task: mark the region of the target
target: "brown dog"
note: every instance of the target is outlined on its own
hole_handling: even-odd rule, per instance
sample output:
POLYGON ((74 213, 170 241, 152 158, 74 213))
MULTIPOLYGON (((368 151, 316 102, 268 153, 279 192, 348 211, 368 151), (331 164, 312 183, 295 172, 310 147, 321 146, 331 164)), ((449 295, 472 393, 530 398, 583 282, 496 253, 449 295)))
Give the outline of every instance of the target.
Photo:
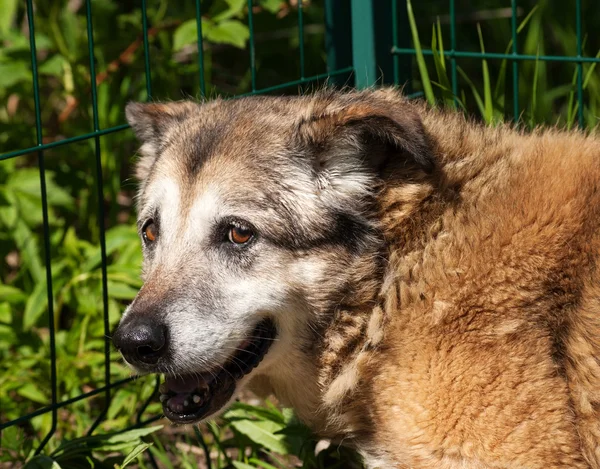
POLYGON ((346 92, 324 91, 305 97, 256 97, 206 103, 129 104, 126 116, 143 144, 139 164, 139 227, 145 254, 145 285, 124 315, 113 341, 137 371, 166 374, 161 400, 167 417, 176 422, 196 422, 223 409, 247 383, 262 392, 273 392, 319 434, 356 446, 371 468, 600 468, 600 139, 579 133, 553 130, 522 133, 508 126, 489 128, 468 121, 459 113, 443 112, 406 100, 393 90, 346 92))

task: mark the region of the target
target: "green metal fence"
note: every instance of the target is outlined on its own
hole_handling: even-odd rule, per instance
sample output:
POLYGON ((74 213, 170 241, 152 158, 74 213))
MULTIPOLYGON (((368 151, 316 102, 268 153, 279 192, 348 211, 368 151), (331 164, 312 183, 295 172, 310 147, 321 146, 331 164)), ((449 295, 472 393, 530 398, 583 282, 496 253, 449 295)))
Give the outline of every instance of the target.
MULTIPOLYGON (((50 414, 52 421, 49 432, 43 436, 36 452, 41 451, 56 432, 59 409, 76 402, 100 395, 104 398, 103 410, 89 430, 90 435, 104 418, 115 389, 128 384, 132 379, 111 380, 111 352, 108 298, 107 254, 101 136, 127 131, 127 125, 122 124, 102 129, 98 117, 98 100, 96 80, 90 80, 93 123, 90 132, 45 143, 43 139, 42 105, 43 97, 40 92, 35 30, 36 18, 33 0, 27 0, 27 16, 35 109, 35 143, 25 148, 3 149, 0 160, 36 155, 42 201, 44 249, 48 308, 46 314, 49 331, 51 400, 47 405, 12 420, 4 420, 0 409, 0 430, 26 422, 35 417, 50 414), (56 355, 56 332, 52 283, 48 197, 45 151, 84 141, 93 141, 100 250, 101 254, 102 303, 104 319, 104 386, 63 400, 59 399, 56 355)), ((326 79, 337 84, 352 84, 361 88, 383 83, 408 84, 408 91, 413 92, 410 86, 418 87, 420 79, 413 66, 417 50, 410 42, 410 30, 405 0, 325 0, 325 40, 324 51, 327 56, 327 71, 321 74, 306 76, 305 33, 304 12, 316 2, 297 0, 295 11, 297 16, 299 53, 293 60, 298 60, 300 74, 297 79, 265 87, 259 87, 253 17, 254 0, 247 0, 249 36, 248 47, 250 74, 250 94, 269 93, 293 90, 311 84, 322 84, 326 79)), ((584 124, 584 65, 600 63, 598 58, 583 56, 582 0, 575 0, 574 5, 576 22, 575 29, 577 54, 573 56, 553 55, 521 55, 518 33, 518 0, 512 0, 510 17, 512 42, 511 53, 481 52, 473 50, 462 50, 458 40, 455 0, 448 0, 447 11, 434 12, 438 14, 449 14, 450 48, 444 52, 451 65, 450 73, 452 90, 456 96, 460 86, 457 70, 462 59, 508 60, 512 68, 512 107, 514 119, 518 119, 521 112, 519 100, 519 78, 520 64, 524 61, 537 61, 572 64, 576 66, 576 91, 579 123, 584 124)), ((145 82, 148 100, 153 98, 152 70, 154 66, 150 51, 146 0, 141 0, 145 82)), ((204 54, 202 24, 203 2, 196 0, 198 81, 201 95, 208 94, 204 71, 204 54)), ((85 9, 89 55, 89 75, 96 77, 95 51, 99 45, 94 43, 93 18, 93 2, 85 0, 85 9)), ((142 418, 147 402, 138 411, 137 425, 145 425, 150 420, 142 418)), ((435 55, 431 49, 423 49, 425 58, 435 55)), ((413 94, 421 94, 418 89, 413 94)))

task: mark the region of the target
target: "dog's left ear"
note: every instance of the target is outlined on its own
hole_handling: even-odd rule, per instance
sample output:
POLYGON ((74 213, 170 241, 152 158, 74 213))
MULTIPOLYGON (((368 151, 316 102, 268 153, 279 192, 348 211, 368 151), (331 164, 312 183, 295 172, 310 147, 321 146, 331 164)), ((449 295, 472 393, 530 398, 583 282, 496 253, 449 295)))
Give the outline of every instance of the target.
POLYGON ((136 176, 138 180, 143 182, 147 177, 154 162, 159 155, 161 147, 169 132, 195 111, 199 110, 198 105, 190 101, 181 101, 165 103, 147 103, 131 102, 127 104, 125 111, 127 120, 142 145, 139 152, 141 156, 136 165, 136 176))
POLYGON ((300 123, 298 133, 303 144, 313 149, 317 167, 334 170, 354 164, 361 164, 363 168, 376 174, 388 163, 392 163, 413 173, 417 172, 431 174, 435 168, 435 162, 427 134, 416 108, 395 93, 381 91, 358 93, 347 98, 316 101, 311 115, 300 123))

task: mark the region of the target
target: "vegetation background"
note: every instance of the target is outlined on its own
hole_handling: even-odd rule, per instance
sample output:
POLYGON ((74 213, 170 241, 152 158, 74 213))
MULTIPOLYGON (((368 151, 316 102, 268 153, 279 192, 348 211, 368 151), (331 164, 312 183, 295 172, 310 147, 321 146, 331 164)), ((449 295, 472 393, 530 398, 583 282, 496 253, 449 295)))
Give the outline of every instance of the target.
MULTIPOLYGON (((85 436, 105 408, 102 392, 58 409, 58 427, 40 455, 34 452, 52 428, 51 414, 45 413, 2 430, 0 437, 0 468, 99 468, 130 467, 193 468, 309 468, 362 467, 351 451, 320 441, 296 420, 291 411, 250 397, 232 408, 217 422, 195 428, 136 425, 161 415, 153 376, 123 383, 116 391, 94 437, 85 436)), ((58 401, 73 399, 104 387, 105 337, 98 206, 103 206, 108 258, 108 313, 111 330, 139 287, 140 245, 136 234, 131 167, 137 146, 130 131, 124 130, 99 136, 104 186, 102 201, 97 199, 94 139, 81 140, 45 151, 50 233, 49 246, 55 316, 58 401)), ((43 138, 44 144, 86 134, 94 130, 91 80, 96 79, 99 129, 123 125, 126 101, 148 99, 140 2, 92 0, 96 77, 90 74, 85 2, 81 0, 36 0, 34 6, 43 138)), ((50 354, 42 207, 37 155, 33 153, 0 160, 0 425, 47 406, 51 400, 50 354)), ((180 0, 147 0, 152 99, 200 97, 200 73, 206 84, 207 96, 234 96, 251 91, 247 0, 206 0, 202 2, 204 70, 199 70, 195 2, 180 0)), ((442 47, 449 45, 450 23, 447 0, 408 1, 410 26, 401 25, 423 49, 433 48, 437 53, 410 59, 408 91, 424 95, 430 101, 460 108, 492 125, 513 115, 512 64, 498 60, 458 59, 458 96, 451 93, 449 60, 442 47)), ((36 119, 25 1, 0 0, 0 154, 36 145, 36 119)), ((258 90, 298 79, 300 75, 298 0, 256 0, 253 7, 258 90)), ((537 60, 519 63, 520 125, 557 124, 569 127, 577 125, 577 65, 537 60)), ((577 56, 575 2, 531 0, 518 2, 519 53, 577 56)), ((456 0, 457 42, 459 50, 500 52, 511 49, 511 11, 502 0, 456 0)), ((326 73, 324 1, 303 0, 305 77, 326 73)), ((594 64, 584 64, 582 78, 584 89, 584 126, 596 128, 600 114, 600 76, 594 64)), ((583 55, 598 57, 600 11, 592 0, 582 2, 583 55)), ((111 353, 111 382, 130 377, 114 349, 111 353)), ((323 85, 323 78, 302 89, 291 87, 276 92, 295 93, 323 85)))

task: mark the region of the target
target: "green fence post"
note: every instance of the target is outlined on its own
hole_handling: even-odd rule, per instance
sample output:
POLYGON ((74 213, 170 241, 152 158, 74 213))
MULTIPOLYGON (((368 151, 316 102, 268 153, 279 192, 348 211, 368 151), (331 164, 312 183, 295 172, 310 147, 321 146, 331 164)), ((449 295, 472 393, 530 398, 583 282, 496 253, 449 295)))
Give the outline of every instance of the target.
POLYGON ((351 0, 352 47, 353 63, 355 71, 355 86, 358 88, 365 88, 374 85, 377 80, 377 70, 375 42, 376 38, 374 20, 374 1, 370 0, 351 0))
POLYGON ((375 84, 394 83, 394 61, 392 53, 392 48, 394 44, 392 17, 394 10, 391 0, 351 0, 352 47, 353 63, 355 74, 355 84, 357 88, 363 88, 375 85, 375 84))

